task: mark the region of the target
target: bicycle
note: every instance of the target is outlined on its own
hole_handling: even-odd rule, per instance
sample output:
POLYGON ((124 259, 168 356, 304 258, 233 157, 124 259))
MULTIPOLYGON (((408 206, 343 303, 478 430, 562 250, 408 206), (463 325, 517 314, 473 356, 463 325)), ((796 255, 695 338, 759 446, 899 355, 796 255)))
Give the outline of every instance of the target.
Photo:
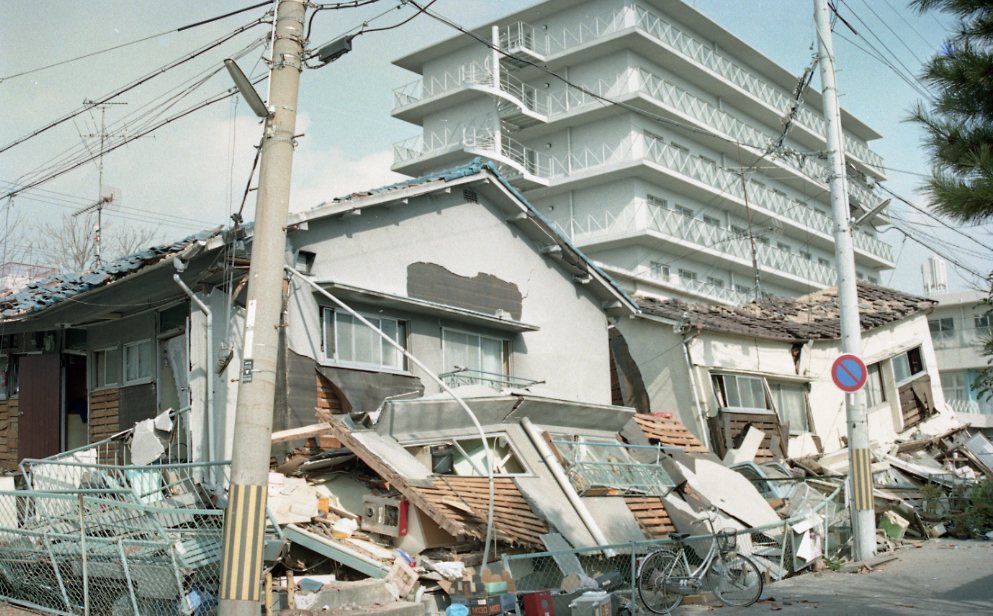
MULTIPOLYGON (((762 594, 763 580, 760 571, 753 561, 736 551, 736 533, 733 529, 715 531, 714 524, 717 509, 711 509, 706 518, 711 530, 710 544, 699 565, 693 568, 690 563, 685 542, 690 533, 671 533, 670 538, 675 542, 650 553, 642 562, 638 570, 637 583, 639 599, 648 610, 657 614, 667 614, 680 605, 684 596, 698 593, 703 587, 705 578, 711 590, 722 603, 728 606, 742 607, 754 604, 762 594)), ((692 557, 697 559, 698 553, 689 547, 692 557)))

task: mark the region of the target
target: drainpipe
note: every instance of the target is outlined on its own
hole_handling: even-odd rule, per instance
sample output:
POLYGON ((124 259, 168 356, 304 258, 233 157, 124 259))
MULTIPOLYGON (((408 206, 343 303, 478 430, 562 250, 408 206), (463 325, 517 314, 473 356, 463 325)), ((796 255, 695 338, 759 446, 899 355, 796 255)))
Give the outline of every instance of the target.
MULTIPOLYGON (((539 431, 528 417, 522 417, 520 422, 525 431, 570 502, 595 541, 601 546, 609 544, 607 539, 596 523, 578 495, 550 447, 544 440, 539 431)), ((604 550, 604 555, 609 558, 618 554, 613 550, 604 550)))
POLYGON ((690 344, 697 334, 688 337, 684 337, 683 344, 684 358, 687 366, 691 388, 691 396, 696 409, 701 429, 701 435, 705 446, 710 450, 709 433, 707 424, 705 411, 702 406, 698 394, 696 373, 691 359, 690 350, 690 344))
MULTIPOLYGON (((173 279, 176 283, 196 305, 206 318, 206 330, 205 371, 206 379, 204 396, 205 412, 207 420, 207 454, 209 462, 215 462, 215 449, 214 445, 215 433, 212 390, 214 381, 213 376, 212 326, 212 313, 208 306, 196 296, 192 290, 188 287, 177 272, 173 275, 173 279)), ((174 262, 178 271, 185 270, 186 265, 179 259, 174 262)), ((208 475, 213 482, 213 466, 208 466, 208 475)))

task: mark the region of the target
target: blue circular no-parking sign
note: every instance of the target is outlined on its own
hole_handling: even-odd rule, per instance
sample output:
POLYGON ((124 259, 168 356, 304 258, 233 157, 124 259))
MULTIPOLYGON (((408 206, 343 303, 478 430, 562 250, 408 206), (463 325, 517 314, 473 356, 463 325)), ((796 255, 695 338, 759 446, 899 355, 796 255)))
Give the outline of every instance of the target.
POLYGON ((843 354, 836 359, 833 364, 831 370, 832 379, 835 385, 840 389, 848 393, 856 392, 864 386, 867 380, 867 369, 865 363, 857 356, 853 354, 843 354))

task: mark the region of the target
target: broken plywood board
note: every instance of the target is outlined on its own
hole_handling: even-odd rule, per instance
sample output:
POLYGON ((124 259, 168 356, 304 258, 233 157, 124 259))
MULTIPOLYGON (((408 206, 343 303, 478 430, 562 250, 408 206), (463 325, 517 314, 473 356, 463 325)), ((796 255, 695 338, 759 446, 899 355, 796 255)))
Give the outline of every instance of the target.
MULTIPOLYGON (((575 548, 597 546, 596 542, 558 483, 551 477, 550 473, 539 472, 531 476, 519 476, 514 479, 523 496, 537 516, 546 521, 549 527, 563 536, 575 548)), ((537 463, 532 459, 531 464, 543 465, 539 457, 537 463)), ((531 468, 542 468, 542 466, 535 466, 531 468)))
POLYGON ((646 540, 646 534, 623 498, 607 496, 600 497, 582 497, 581 500, 604 535, 608 544, 619 544, 646 540))
MULTIPOLYGON (((739 473, 720 464, 703 458, 685 461, 693 467, 679 463, 690 487, 714 506, 750 527, 756 527, 779 524, 782 520, 749 480, 739 473)), ((772 530, 766 534, 774 535, 780 531, 772 530)))
POLYGON ((739 446, 736 448, 728 450, 723 459, 723 463, 729 467, 745 462, 753 462, 765 437, 765 433, 754 426, 749 426, 739 446))

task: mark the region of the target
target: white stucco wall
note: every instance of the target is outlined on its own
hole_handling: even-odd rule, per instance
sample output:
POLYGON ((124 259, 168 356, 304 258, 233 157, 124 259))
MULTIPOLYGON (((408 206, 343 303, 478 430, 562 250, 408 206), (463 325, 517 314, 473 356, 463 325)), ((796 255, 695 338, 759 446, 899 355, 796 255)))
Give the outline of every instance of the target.
MULTIPOLYGON (((364 210, 360 216, 310 221, 309 230, 294 233, 290 238, 294 246, 317 254, 312 274, 315 281, 331 281, 401 296, 407 295, 407 265, 417 262, 437 264, 460 276, 471 277, 485 273, 516 285, 523 299, 521 321, 540 327, 539 331, 507 334, 468 324, 459 325, 457 319, 410 315, 409 350, 434 370, 442 371, 441 328, 447 326, 511 339, 511 374, 545 382, 540 391, 565 399, 599 403, 610 403, 609 362, 607 342, 607 321, 597 299, 506 222, 507 213, 490 206, 481 190, 478 203, 463 203, 461 188, 448 193, 414 198, 406 205, 392 208, 376 207, 364 210)), ((294 283, 289 310, 289 342, 291 350, 321 360, 319 308, 313 292, 294 283)), ((410 371, 423 379, 428 395, 439 390, 411 365, 410 371)))

